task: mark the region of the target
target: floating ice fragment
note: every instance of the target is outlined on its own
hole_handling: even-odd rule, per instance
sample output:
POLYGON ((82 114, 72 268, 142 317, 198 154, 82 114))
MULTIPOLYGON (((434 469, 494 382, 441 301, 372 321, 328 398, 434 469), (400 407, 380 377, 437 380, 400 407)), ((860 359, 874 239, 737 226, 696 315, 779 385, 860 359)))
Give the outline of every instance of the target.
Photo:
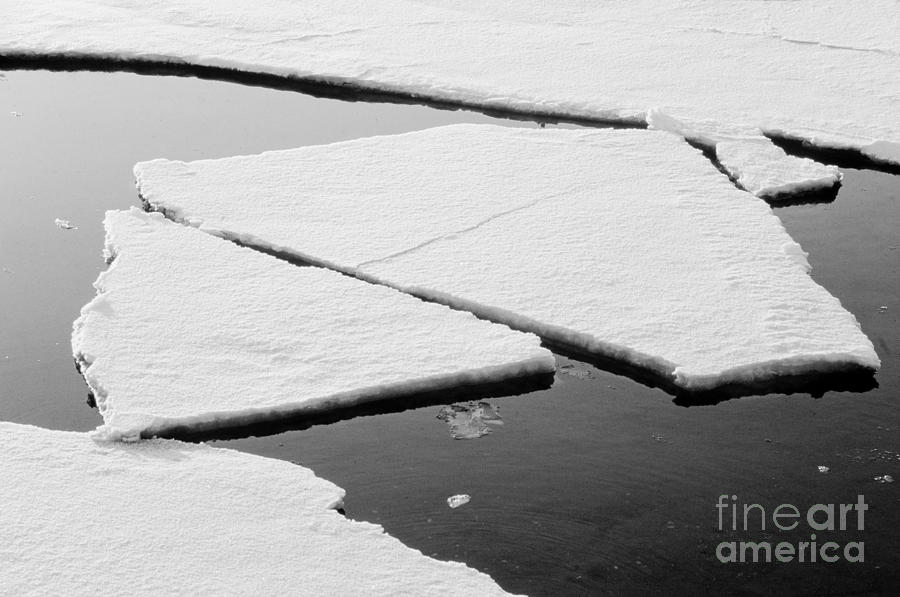
POLYGON ((459 494, 449 497, 447 500, 448 506, 451 508, 457 508, 467 503, 471 500, 470 496, 466 494, 459 494))
POLYGON ((874 477, 875 481, 883 484, 888 483, 893 483, 894 481, 893 477, 891 475, 887 474, 883 475, 874 477))
POLYGON ((149 206, 210 233, 315 262, 542 336, 548 341, 577 351, 617 359, 657 373, 684 388, 700 390, 730 383, 758 382, 786 375, 859 368, 877 369, 881 362, 853 316, 809 277, 805 252, 789 237, 767 203, 736 189, 697 151, 672 135, 660 131, 514 129, 481 125, 456 125, 400 135, 232 158, 185 163, 156 160, 135 166, 140 193, 149 206))
POLYGON ((16 117, 21 117, 23 114, 21 112, 15 111, 11 111, 10 114, 11 116, 16 117))
POLYGON ((824 466, 820 465, 816 467, 819 473, 827 473, 831 470, 828 466, 824 466))
POLYGON ((473 439, 481 437, 491 432, 490 425, 500 425, 504 424, 497 408, 485 401, 472 401, 465 403, 458 403, 441 408, 436 418, 446 422, 450 429, 451 436, 455 439, 473 439))
POLYGON ((166 440, 152 440, 129 444, 96 443, 86 434, 45 430, 0 422, 0 550, 3 554, 2 591, 5 595, 209 595, 449 595, 505 595, 489 577, 460 563, 437 561, 401 544, 377 525, 350 520, 338 513, 345 492, 302 466, 225 449, 166 440))
POLYGON ((73 229, 77 229, 77 226, 72 225, 69 221, 64 219, 56 218, 53 223, 59 228, 69 230, 73 229))
POLYGON ((328 410, 369 401, 443 388, 493 382, 555 370, 553 354, 540 346, 539 339, 439 305, 427 303, 385 287, 373 285, 320 268, 301 268, 137 209, 106 213, 106 253, 113 263, 94 283, 99 295, 83 308, 72 333, 73 352, 105 422, 98 435, 111 439, 133 439, 182 430, 196 431, 328 410))
POLYGON ((738 186, 757 196, 772 200, 783 199, 799 193, 829 189, 840 183, 842 176, 837 167, 824 165, 809 159, 787 155, 782 149, 776 146, 757 129, 744 127, 727 127, 707 122, 682 122, 657 109, 648 111, 648 122, 652 128, 673 132, 692 142, 713 150, 718 160, 738 186))

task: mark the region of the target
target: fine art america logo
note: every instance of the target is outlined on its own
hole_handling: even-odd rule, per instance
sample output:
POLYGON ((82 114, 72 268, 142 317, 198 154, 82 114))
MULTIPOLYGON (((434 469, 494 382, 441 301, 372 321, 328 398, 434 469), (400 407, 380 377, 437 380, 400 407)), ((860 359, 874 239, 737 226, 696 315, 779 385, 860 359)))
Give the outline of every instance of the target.
POLYGON ((863 495, 858 495, 856 503, 816 504, 804 509, 791 504, 782 504, 768 511, 760 504, 739 504, 736 495, 720 495, 715 506, 718 514, 718 531, 749 532, 764 532, 804 530, 809 529, 809 539, 794 543, 786 541, 723 541, 716 547, 716 558, 723 563, 766 562, 793 562, 810 563, 819 561, 836 562, 841 559, 850 562, 864 562, 864 541, 852 541, 841 544, 833 541, 817 541, 816 532, 855 531, 864 531, 864 515, 868 508, 863 495))

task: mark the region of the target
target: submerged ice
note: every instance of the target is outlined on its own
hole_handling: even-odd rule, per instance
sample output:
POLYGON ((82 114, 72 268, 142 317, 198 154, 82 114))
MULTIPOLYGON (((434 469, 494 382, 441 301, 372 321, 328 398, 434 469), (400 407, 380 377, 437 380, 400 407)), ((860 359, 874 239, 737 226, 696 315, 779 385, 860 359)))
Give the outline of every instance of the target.
POLYGON ((696 149, 662 131, 530 130, 488 126, 459 125, 400 135, 232 158, 185 163, 157 160, 135 166, 140 192, 149 206, 206 231, 305 258, 500 322, 582 352, 617 358, 657 372, 685 388, 704 389, 727 383, 757 381, 782 375, 858 367, 877 368, 880 360, 851 313, 809 277, 805 255, 764 202, 733 187, 696 149))
POLYGON ((643 122, 649 109, 659 107, 681 120, 707 120, 730 126, 751 126, 769 134, 796 137, 824 147, 850 147, 880 161, 900 164, 900 121, 890 116, 900 112, 899 42, 900 9, 889 0, 856 3, 850 10, 839 0, 780 2, 682 0, 588 3, 566 0, 549 4, 535 0, 495 2, 391 0, 374 4, 357 0, 292 2, 288 0, 201 2, 178 0, 163 5, 132 0, 35 0, 8 4, 0 31, 0 54, 24 56, 47 55, 174 63, 301 78, 472 106, 548 116, 643 122))
POLYGON ((199 430, 344 407, 371 400, 462 385, 493 382, 523 375, 554 371, 554 358, 534 337, 434 304, 430 304, 385 287, 368 284, 321 268, 301 268, 163 219, 162 215, 133 211, 106 213, 108 268, 96 281, 97 297, 84 307, 74 327, 72 343, 77 362, 94 395, 105 424, 101 431, 108 437, 126 439, 185 430, 199 430))
POLYGON ((464 403, 458 403, 446 406, 439 411, 437 418, 447 423, 452 437, 456 439, 476 439, 490 433, 492 426, 503 425, 503 420, 499 413, 499 408, 486 401, 471 401, 464 403))
POLYGON ((46 430, 0 422, 0 478, 0 547, 3 594, 22 596, 41 595, 261 595, 506 595, 489 577, 460 563, 437 561, 401 544, 377 525, 349 520, 333 509, 340 507, 345 491, 301 466, 238 452, 167 440, 150 440, 131 444, 95 442, 86 434, 46 430))

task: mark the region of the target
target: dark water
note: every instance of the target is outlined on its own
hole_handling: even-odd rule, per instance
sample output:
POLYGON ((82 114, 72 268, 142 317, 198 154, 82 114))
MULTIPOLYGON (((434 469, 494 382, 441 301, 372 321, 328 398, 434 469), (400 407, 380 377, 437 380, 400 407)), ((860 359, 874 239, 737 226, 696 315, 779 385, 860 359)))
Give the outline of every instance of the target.
MULTIPOLYGON (((900 176, 848 169, 835 202, 777 209, 789 232, 810 254, 814 277, 855 314, 884 361, 876 388, 863 392, 753 396, 688 408, 665 392, 566 358, 552 389, 487 401, 499 409, 504 424, 478 440, 454 440, 436 405, 389 414, 361 417, 271 436, 214 442, 218 445, 300 462, 347 490, 346 515, 379 523, 405 543, 437 558, 460 560, 492 575, 507 590, 535 595, 662 594, 896 594, 900 556, 900 485, 875 482, 885 473, 900 480, 900 372, 899 361, 900 176), (805 522, 794 532, 762 531, 754 518, 749 531, 718 531, 715 503, 720 494, 737 495, 740 503, 759 503, 769 511, 784 503, 803 510, 816 503, 853 503, 861 493, 869 506, 863 531, 818 532, 818 542, 864 541, 864 563, 718 563, 714 552, 721 541, 810 541, 805 522), (451 510, 445 500, 454 494, 470 494, 470 503, 451 510)), ((486 116, 409 106, 340 103, 296 94, 215 82, 116 74, 13 72, 0 82, 0 271, 0 418, 55 428, 87 430, 100 420, 84 402, 85 388, 72 365, 68 343, 71 322, 93 294, 90 283, 102 267, 102 211, 138 203, 129 170, 135 161, 157 157, 188 159, 247 153, 466 121, 490 121, 486 116), (52 222, 57 217, 71 220, 79 230, 58 230, 52 222)))

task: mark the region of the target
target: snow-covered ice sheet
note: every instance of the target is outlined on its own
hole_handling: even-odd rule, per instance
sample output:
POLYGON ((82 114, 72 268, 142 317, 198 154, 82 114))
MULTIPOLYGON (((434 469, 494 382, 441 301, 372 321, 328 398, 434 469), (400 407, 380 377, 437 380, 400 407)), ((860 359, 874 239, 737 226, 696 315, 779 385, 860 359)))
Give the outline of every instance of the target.
POLYGON ((821 164, 812 160, 788 155, 758 130, 751 127, 729 127, 709 122, 680 122, 658 109, 648 111, 647 120, 651 128, 672 132, 694 143, 713 150, 718 161, 740 187, 760 197, 777 200, 804 192, 830 189, 840 183, 842 176, 838 168, 821 164))
POLYGON ((196 596, 281 595, 506 595, 489 577, 459 563, 433 560, 391 538, 377 525, 349 520, 334 510, 343 500, 344 491, 301 466, 233 451, 168 440, 151 440, 131 444, 94 442, 87 434, 55 431, 0 422, 0 505, 0 593, 22 597, 42 595, 192 595, 196 596))
POLYGON ((435 128, 406 134, 368 138, 328 145, 307 147, 225 159, 177 162, 161 159, 136 164, 135 175, 143 201, 172 219, 230 239, 291 252, 296 257, 352 273, 362 264, 409 250, 438 238, 483 224, 498 215, 519 209, 545 197, 564 194, 579 181, 562 175, 571 168, 572 159, 591 160, 597 156, 588 144, 571 145, 567 136, 544 135, 546 143, 529 143, 535 133, 510 131, 498 126, 461 125, 435 128), (508 166, 513 149, 517 168, 534 175, 511 177, 508 166), (338 225, 345 233, 335 233, 338 225))
POLYGON ((857 367, 877 368, 880 360, 851 313, 808 276, 806 257, 765 202, 733 187, 696 149, 664 131, 549 130, 457 125, 401 135, 241 157, 188 163, 159 160, 138 164, 135 169, 141 194, 150 205, 209 232, 253 241, 258 246, 301 256, 511 325, 581 350, 619 358, 674 378, 683 387, 701 389, 731 382, 757 381, 784 374, 857 367), (474 209, 478 223, 454 222, 461 227, 451 232, 428 212, 442 213, 448 205, 462 215, 474 209), (444 148, 440 154, 410 164, 402 146, 444 148), (472 164, 470 173, 460 177, 453 165, 459 160, 472 164), (403 240, 406 246, 381 243, 381 237, 403 240), (401 236, 406 226, 417 230, 414 238, 401 236), (487 205, 496 215, 483 218, 487 205), (373 248, 360 253, 354 244, 373 248))
POLYGON ((849 147, 894 164, 900 157, 900 119, 900 62, 900 6, 888 0, 848 4, 839 0, 775 2, 693 0, 588 2, 572 0, 548 3, 531 0, 492 3, 441 1, 279 0, 202 2, 178 0, 163 3, 132 0, 36 0, 26 3, 1 0, 0 54, 44 54, 171 62, 311 79, 476 106, 541 114, 640 122, 651 107, 663 107, 676 118, 745 125, 834 147, 849 147))
POLYGON ((494 381, 554 370, 553 354, 540 346, 538 338, 378 286, 320 268, 301 268, 166 220, 162 216, 134 210, 106 213, 107 253, 113 262, 94 282, 99 294, 83 308, 72 335, 73 352, 106 422, 102 430, 110 438, 125 438, 248 423, 290 414, 319 411, 400 394, 494 381))

